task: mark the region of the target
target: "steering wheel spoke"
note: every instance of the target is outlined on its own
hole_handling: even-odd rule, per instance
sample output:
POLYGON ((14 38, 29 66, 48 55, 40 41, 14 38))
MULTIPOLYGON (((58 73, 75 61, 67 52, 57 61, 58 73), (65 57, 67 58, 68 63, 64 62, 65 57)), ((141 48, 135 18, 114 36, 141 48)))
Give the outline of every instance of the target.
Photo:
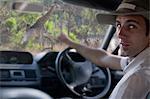
POLYGON ((70 65, 73 66, 74 66, 75 62, 75 60, 74 62, 70 56, 69 56, 68 52, 65 52, 64 54, 65 58, 70 65))

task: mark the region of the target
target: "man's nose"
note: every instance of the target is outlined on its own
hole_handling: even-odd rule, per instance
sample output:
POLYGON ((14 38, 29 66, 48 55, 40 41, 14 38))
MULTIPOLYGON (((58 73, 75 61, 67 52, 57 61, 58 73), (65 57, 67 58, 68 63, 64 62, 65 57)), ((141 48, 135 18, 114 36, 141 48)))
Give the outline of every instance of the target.
POLYGON ((127 37, 126 31, 127 32, 125 28, 126 27, 121 27, 117 29, 117 34, 120 39, 125 39, 123 38, 127 37))

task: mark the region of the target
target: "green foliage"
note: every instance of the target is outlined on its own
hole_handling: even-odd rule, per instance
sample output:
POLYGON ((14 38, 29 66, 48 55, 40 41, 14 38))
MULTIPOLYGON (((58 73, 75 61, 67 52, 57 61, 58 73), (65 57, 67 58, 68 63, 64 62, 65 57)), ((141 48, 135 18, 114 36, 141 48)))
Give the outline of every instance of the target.
MULTIPOLYGON (((31 15, 27 14, 25 14, 20 17, 20 21, 26 23, 26 24, 30 24, 31 25, 35 23, 39 16, 38 14, 29 14, 31 15)), ((18 19, 18 21, 19 21, 19 20, 18 19)))
POLYGON ((27 46, 29 49, 36 50, 42 50, 43 49, 42 45, 41 45, 37 43, 32 43, 35 41, 32 39, 30 39, 27 46))
POLYGON ((45 26, 48 32, 51 32, 55 30, 55 26, 54 28, 55 25, 53 21, 47 21, 45 24, 45 26))
POLYGON ((23 32, 22 31, 18 31, 16 34, 15 31, 11 37, 11 42, 15 44, 20 44, 22 38, 23 32))
POLYGON ((77 35, 76 35, 73 33, 69 33, 69 35, 68 35, 71 40, 76 42, 79 43, 79 39, 77 39, 77 35))
POLYGON ((16 30, 17 26, 17 22, 16 18, 12 17, 8 18, 5 22, 5 23, 7 26, 7 27, 11 28, 15 28, 16 30))

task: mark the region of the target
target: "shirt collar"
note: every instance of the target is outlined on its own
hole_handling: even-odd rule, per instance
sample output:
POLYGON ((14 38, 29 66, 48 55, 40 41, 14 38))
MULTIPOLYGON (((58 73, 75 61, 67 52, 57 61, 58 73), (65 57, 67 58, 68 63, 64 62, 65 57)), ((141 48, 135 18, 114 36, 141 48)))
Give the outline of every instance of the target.
POLYGON ((134 68, 140 68, 141 63, 143 63, 146 58, 146 57, 150 56, 150 47, 149 47, 144 50, 138 55, 125 67, 124 71, 125 73, 129 71, 134 68))

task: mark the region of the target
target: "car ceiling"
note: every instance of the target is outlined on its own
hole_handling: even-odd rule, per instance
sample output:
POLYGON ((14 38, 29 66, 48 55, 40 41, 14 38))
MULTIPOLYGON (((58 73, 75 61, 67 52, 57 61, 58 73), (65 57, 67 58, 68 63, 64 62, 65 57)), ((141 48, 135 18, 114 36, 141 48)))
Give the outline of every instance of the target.
MULTIPOLYGON (((121 2, 123 0, 58 0, 66 3, 69 3, 75 5, 86 7, 96 9, 104 10, 108 11, 112 11, 116 9, 121 2)), ((10 9, 19 10, 21 9, 16 8, 20 5, 26 4, 26 8, 24 9, 23 10, 27 12, 42 12, 43 10, 43 5, 41 5, 37 3, 36 5, 36 3, 32 4, 34 3, 29 4, 25 2, 22 1, 24 0, 20 0, 20 2, 17 2, 17 0, 14 0, 10 7, 12 8, 10 9), (15 7, 13 6, 16 5, 15 7)), ((48 1, 48 2, 52 3, 49 1, 48 1)))
POLYGON ((104 10, 111 11, 115 10, 121 2, 123 0, 61 0, 67 3, 71 3, 72 4, 86 7, 90 7, 91 8, 104 10))

